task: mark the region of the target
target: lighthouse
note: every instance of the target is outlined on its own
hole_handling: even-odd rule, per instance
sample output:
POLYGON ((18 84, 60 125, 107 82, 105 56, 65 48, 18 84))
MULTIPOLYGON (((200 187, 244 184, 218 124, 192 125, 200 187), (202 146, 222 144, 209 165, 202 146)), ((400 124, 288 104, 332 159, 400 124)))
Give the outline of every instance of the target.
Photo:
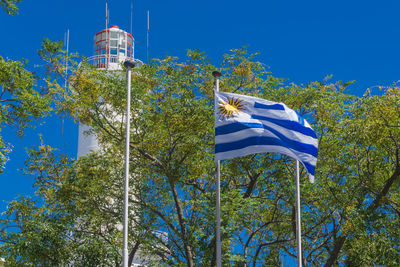
MULTIPOLYGON (((140 61, 134 59, 134 39, 132 35, 116 26, 112 26, 95 34, 94 41, 93 55, 87 59, 87 63, 99 69, 113 71, 118 70, 122 70, 122 63, 126 60, 137 61, 135 62, 141 63, 140 61)), ((90 130, 90 126, 80 123, 79 126, 77 157, 85 156, 91 151, 95 151, 99 150, 99 145, 96 136, 93 134, 87 134, 90 130)))
MULTIPOLYGON (((120 72, 122 79, 122 64, 128 60, 135 63, 136 66, 140 66, 144 64, 139 60, 134 58, 134 39, 132 35, 116 26, 112 26, 96 33, 93 40, 94 44, 93 49, 93 56, 86 59, 86 63, 100 70, 107 72, 120 72)), ((97 151, 101 149, 96 134, 90 132, 91 127, 83 123, 79 123, 78 147, 77 158, 84 156, 93 151, 97 151)), ((152 255, 144 255, 139 247, 131 266, 147 266, 147 263, 153 261, 157 261, 161 259, 158 254, 152 255)), ((168 242, 168 234, 161 231, 154 230, 151 232, 165 242, 168 242)), ((135 215, 135 211, 133 208, 130 213, 131 215, 135 215)), ((161 244, 154 244, 155 248, 161 247, 161 244)), ((122 120, 122 117, 117 116, 117 120, 122 120)), ((117 227, 121 228, 122 224, 118 224, 117 227)))
MULTIPOLYGON (((93 40, 94 44, 93 51, 93 56, 86 59, 86 63, 100 70, 108 72, 119 71, 123 76, 122 69, 122 64, 127 60, 132 61, 138 66, 144 65, 141 61, 134 58, 134 39, 132 35, 116 26, 109 27, 96 33, 93 40)), ((86 155, 92 151, 97 151, 101 149, 96 134, 90 132, 91 127, 83 123, 79 123, 78 144, 77 159, 86 155)), ((143 255, 140 249, 139 249, 132 261, 132 266, 146 266, 146 262, 153 260, 158 260, 157 256, 147 256, 143 255)), ((154 234, 157 234, 167 240, 167 234, 159 231, 154 231, 154 234)), ((131 210, 130 214, 135 214, 135 210, 131 210)), ((118 224, 117 227, 122 228, 122 224, 118 224)), ((120 118, 116 120, 122 120, 122 116, 120 118)))

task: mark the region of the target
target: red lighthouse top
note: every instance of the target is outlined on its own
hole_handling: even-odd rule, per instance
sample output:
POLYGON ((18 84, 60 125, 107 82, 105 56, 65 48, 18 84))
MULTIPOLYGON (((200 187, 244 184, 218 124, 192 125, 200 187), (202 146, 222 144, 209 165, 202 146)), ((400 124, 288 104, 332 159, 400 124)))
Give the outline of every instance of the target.
POLYGON ((133 60, 134 58, 134 40, 133 36, 125 31, 121 30, 118 26, 110 26, 112 27, 103 30, 97 33, 94 38, 94 59, 95 57, 94 65, 99 68, 112 69, 120 69, 120 63, 128 59, 133 60))

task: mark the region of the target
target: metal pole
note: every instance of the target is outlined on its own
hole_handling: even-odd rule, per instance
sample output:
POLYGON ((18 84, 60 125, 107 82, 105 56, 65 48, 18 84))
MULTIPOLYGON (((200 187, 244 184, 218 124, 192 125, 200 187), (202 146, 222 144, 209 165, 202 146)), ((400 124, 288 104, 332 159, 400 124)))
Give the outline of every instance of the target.
POLYGON ((299 165, 299 161, 297 159, 296 161, 296 230, 297 250, 297 259, 298 267, 302 267, 302 255, 301 234, 301 225, 300 200, 300 181, 299 177, 300 177, 299 165))
MULTIPOLYGON (((222 262, 221 255, 221 238, 220 227, 221 223, 220 206, 220 161, 217 161, 216 166, 216 219, 216 265, 217 267, 221 267, 222 262)), ((213 71, 212 74, 214 76, 215 80, 215 91, 218 92, 219 90, 219 79, 222 75, 221 72, 217 71, 213 71)))
MULTIPOLYGON (((69 29, 67 29, 66 36, 66 49, 65 66, 65 79, 64 90, 66 91, 68 87, 68 75, 69 51, 69 29)), ((61 133, 63 136, 64 126, 64 112, 63 114, 62 121, 62 126, 61 133)))
POLYGON ((109 65, 110 55, 110 46, 109 48, 110 43, 109 36, 110 34, 108 28, 108 5, 107 0, 106 1, 106 43, 107 55, 105 65, 108 70, 109 65))
POLYGON ((147 54, 147 65, 149 62, 149 9, 147 12, 147 36, 146 40, 147 40, 146 46, 147 54))
POLYGON ((124 208, 123 231, 123 267, 128 267, 128 254, 129 256, 128 249, 128 208, 129 202, 128 204, 129 182, 129 163, 130 127, 130 113, 131 91, 131 70, 135 65, 133 61, 126 60, 123 65, 127 68, 126 81, 127 79, 127 87, 126 120, 126 129, 125 152, 125 166, 124 189, 124 208))
POLYGON ((69 29, 67 29, 66 36, 66 50, 65 67, 65 89, 67 88, 68 84, 68 65, 69 61, 68 63, 69 55, 69 29))
POLYGON ((217 171, 216 178, 216 206, 216 234, 216 263, 217 267, 221 267, 222 262, 221 255, 221 238, 220 227, 221 223, 220 206, 220 161, 217 161, 216 166, 216 173, 217 171))
POLYGON ((132 36, 132 25, 133 11, 133 0, 131 2, 131 11, 130 26, 130 33, 132 36))
POLYGON ((106 26, 106 30, 108 27, 108 5, 107 0, 106 0, 105 7, 106 17, 105 15, 106 22, 105 20, 106 26))

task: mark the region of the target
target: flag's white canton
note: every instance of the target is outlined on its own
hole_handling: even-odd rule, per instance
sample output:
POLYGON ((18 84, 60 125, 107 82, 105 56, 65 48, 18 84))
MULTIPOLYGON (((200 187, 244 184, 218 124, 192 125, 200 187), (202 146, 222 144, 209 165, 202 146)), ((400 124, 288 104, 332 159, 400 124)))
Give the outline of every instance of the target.
POLYGON ((296 159, 303 165, 309 174, 311 182, 314 182, 314 172, 317 160, 318 144, 318 140, 315 133, 308 123, 299 114, 282 103, 278 103, 258 98, 230 93, 219 92, 215 92, 215 161, 220 160, 243 156, 255 153, 259 153, 272 152, 281 153, 296 159))

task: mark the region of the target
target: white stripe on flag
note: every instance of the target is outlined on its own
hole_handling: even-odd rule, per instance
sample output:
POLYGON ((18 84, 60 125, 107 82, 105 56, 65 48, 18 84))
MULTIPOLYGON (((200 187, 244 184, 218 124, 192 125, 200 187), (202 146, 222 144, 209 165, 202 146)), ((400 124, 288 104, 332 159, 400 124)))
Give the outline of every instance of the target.
POLYGON ((243 156, 255 153, 276 152, 292 157, 300 161, 309 174, 311 180, 313 183, 318 150, 318 140, 315 133, 308 123, 297 113, 282 103, 278 103, 258 98, 230 93, 215 92, 215 161, 220 160, 243 156))

